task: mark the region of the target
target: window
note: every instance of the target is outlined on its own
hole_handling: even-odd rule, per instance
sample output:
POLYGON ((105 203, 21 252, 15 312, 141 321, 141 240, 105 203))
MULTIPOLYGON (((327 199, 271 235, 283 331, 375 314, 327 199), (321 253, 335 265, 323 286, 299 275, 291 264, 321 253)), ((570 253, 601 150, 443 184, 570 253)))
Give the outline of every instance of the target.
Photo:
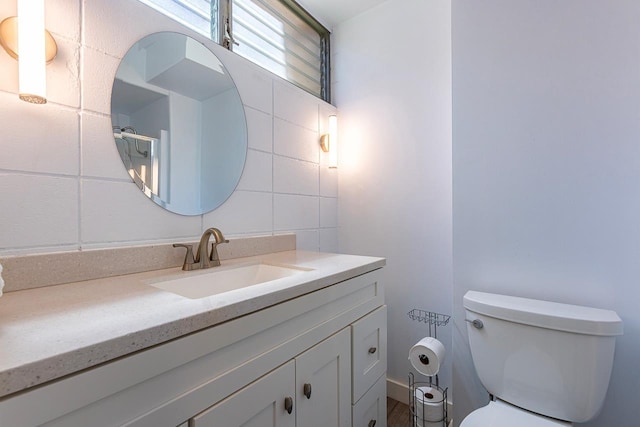
MULTIPOLYGON (((216 16, 217 12, 217 0, 139 0, 195 31, 207 37, 211 38, 212 34, 217 34, 217 19, 212 19, 212 16, 216 16)), ((217 42, 217 37, 212 39, 217 42)))
POLYGON ((293 0, 140 0, 186 26, 210 38, 216 42, 330 103, 329 32, 293 0))

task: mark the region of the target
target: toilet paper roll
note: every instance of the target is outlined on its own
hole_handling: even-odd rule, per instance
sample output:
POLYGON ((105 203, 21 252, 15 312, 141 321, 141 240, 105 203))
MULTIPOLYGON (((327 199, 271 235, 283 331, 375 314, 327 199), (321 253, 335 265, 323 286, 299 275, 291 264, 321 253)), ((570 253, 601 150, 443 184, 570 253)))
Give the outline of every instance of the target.
POLYGON ((3 268, 1 264, 0 265, 0 297, 3 295, 2 291, 4 287, 4 282, 2 278, 2 274, 3 268))
POLYGON ((443 421, 433 421, 435 422, 423 420, 418 418, 416 424, 417 427, 443 427, 443 421))
POLYGON ((433 422, 420 419, 417 419, 416 427, 443 427, 443 421, 439 421, 433 422))
POLYGON ((425 337, 418 342, 410 349, 409 358, 413 367, 421 374, 427 376, 433 376, 437 374, 444 359, 445 353, 444 345, 438 340, 432 337, 425 337))
POLYGON ((414 402, 415 414, 419 421, 418 425, 421 426, 442 425, 442 421, 444 417, 444 409, 443 405, 444 397, 443 392, 436 388, 425 386, 416 388, 414 392, 414 402))

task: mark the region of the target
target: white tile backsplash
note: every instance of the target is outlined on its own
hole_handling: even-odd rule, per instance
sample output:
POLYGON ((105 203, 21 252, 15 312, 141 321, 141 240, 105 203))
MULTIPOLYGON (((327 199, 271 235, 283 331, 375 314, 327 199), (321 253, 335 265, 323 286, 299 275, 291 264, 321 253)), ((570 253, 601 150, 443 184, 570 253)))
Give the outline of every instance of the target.
POLYGON ((45 0, 45 9, 46 19, 45 23, 47 30, 51 32, 58 42, 61 37, 73 42, 80 43, 80 27, 76 24, 81 17, 81 6, 82 0, 45 0))
POLYGON ((113 82, 120 60, 103 52, 84 46, 81 48, 81 54, 83 65, 81 74, 82 82, 81 103, 82 109, 110 115, 111 95, 113 82))
POLYGON ((28 247, 68 245, 78 243, 78 179, 74 177, 59 177, 53 176, 0 173, 0 249, 0 253, 7 253, 9 248, 18 249, 28 247))
POLYGON ((200 234, 201 222, 199 216, 180 216, 167 211, 161 208, 148 199, 137 187, 133 182, 123 182, 83 179, 81 187, 81 238, 83 243, 149 241, 159 237, 167 238, 172 237, 196 236, 200 234))
POLYGON ((338 209, 337 204, 337 198, 328 198, 320 197, 320 228, 334 228, 338 226, 338 218, 337 213, 338 209))
POLYGON ((271 192, 273 188, 272 182, 273 180, 273 167, 272 154, 250 149, 247 152, 247 156, 243 173, 236 190, 249 190, 256 191, 271 192))
POLYGON ((80 44, 75 41, 69 41, 62 39, 57 40, 58 48, 58 53, 54 61, 46 67, 47 77, 47 98, 48 102, 63 104, 75 108, 79 108, 80 104, 80 84, 79 80, 80 70, 80 44))
POLYGON ((249 147, 258 150, 269 152, 273 152, 273 119, 271 114, 260 111, 245 105, 245 113, 247 124, 249 143, 249 147))
POLYGON ((77 175, 79 170, 78 156, 79 152, 78 133, 79 133, 78 114, 75 110, 65 109, 49 104, 35 106, 20 100, 16 94, 0 93, 0 103, 4 110, 0 115, 0 127, 2 134, 0 141, 0 169, 43 173, 77 175))
POLYGON ((273 186, 274 192, 281 193, 311 195, 319 195, 319 168, 318 164, 275 155, 274 158, 274 172, 273 176, 274 184, 273 186))
POLYGON ((285 230, 292 230, 315 229, 319 228, 319 198, 311 196, 290 195, 282 194, 274 194, 274 229, 282 231, 285 230))
POLYGON ((0 78, 0 90, 17 94, 18 90, 18 62, 7 54, 4 49, 0 49, 0 70, 2 70, 2 78, 0 78))
POLYGON ((326 197, 338 197, 338 168, 329 168, 321 163, 320 168, 320 195, 326 197))
POLYGON ((216 227, 222 230, 225 235, 240 234, 244 234, 248 233, 255 234, 273 231, 273 197, 271 193, 240 191, 235 191, 225 203, 217 209, 209 213, 204 215, 204 223, 207 227, 212 226, 216 227))
POLYGON ((295 231, 296 235, 296 245, 297 249, 301 250, 314 251, 319 251, 319 245, 320 247, 319 238, 319 234, 318 230, 299 230, 295 231))
POLYGON ((83 0, 84 38, 84 45, 120 58, 124 56, 130 47, 138 40, 149 34, 161 31, 172 31, 186 33, 192 33, 181 25, 139 1, 135 0, 83 0))
POLYGON ((284 81, 274 81, 274 116, 316 132, 319 130, 318 109, 321 102, 315 97, 303 91, 284 81))
POLYGON ((237 55, 227 52, 220 52, 221 49, 213 49, 228 70, 237 87, 241 97, 243 104, 268 114, 272 114, 273 110, 273 78, 264 70, 245 59, 237 55))
MULTIPOLYGON (((0 84, 0 121, 4 134, 0 141, 0 208, 0 219, 5 228, 0 235, 0 255, 37 253, 53 250, 124 246, 198 238, 204 227, 215 226, 221 228, 225 235, 269 235, 289 231, 297 233, 299 248, 318 250, 328 229, 320 230, 321 222, 327 226, 335 224, 331 206, 337 199, 337 172, 320 165, 319 131, 325 116, 335 108, 173 21, 136 0, 46 0, 47 25, 56 38, 59 48, 58 57, 47 67, 49 103, 41 107, 25 103, 17 98, 17 62, 0 50, 0 67, 4 72, 0 84), (249 138, 246 164, 238 188, 224 204, 212 212, 197 216, 181 216, 164 210, 147 199, 130 180, 115 149, 111 129, 110 109, 112 84, 120 59, 134 42, 144 36, 161 30, 182 32, 198 39, 213 51, 226 66, 235 82, 244 105, 249 138)), ((15 15, 15 2, 0 2, 0 15, 15 15)))
POLYGON ((280 155, 317 163, 319 162, 320 144, 320 137, 317 131, 310 130, 276 117, 273 124, 274 128, 274 153, 280 155))
MULTIPOLYGON (((8 1, 2 1, 4 2, 0 2, 0 16, 4 17, 15 16, 17 15, 17 2, 13 1, 14 2, 8 1)), ((48 15, 44 18, 48 20, 48 15)))
POLYGON ((320 251, 323 252, 338 253, 338 228, 328 228, 326 229, 320 229, 319 232, 320 247, 320 251))

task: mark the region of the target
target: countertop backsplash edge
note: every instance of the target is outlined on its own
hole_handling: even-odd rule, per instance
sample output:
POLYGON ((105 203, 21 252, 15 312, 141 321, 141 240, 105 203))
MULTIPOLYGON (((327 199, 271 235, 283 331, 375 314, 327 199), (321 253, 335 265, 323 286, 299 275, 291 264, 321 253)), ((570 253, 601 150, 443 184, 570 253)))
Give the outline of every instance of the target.
MULTIPOLYGON (((104 278, 176 267, 182 265, 186 253, 178 248, 173 248, 171 244, 158 244, 156 245, 121 247, 68 252, 62 252, 4 257, 0 257, 0 264, 4 267, 3 276, 5 283, 5 293, 75 282, 104 278)), ((296 250, 296 234, 281 234, 277 235, 232 238, 229 242, 218 247, 220 259, 224 260, 254 256, 270 253, 296 250)), ((197 241, 191 243, 197 246, 197 241)))

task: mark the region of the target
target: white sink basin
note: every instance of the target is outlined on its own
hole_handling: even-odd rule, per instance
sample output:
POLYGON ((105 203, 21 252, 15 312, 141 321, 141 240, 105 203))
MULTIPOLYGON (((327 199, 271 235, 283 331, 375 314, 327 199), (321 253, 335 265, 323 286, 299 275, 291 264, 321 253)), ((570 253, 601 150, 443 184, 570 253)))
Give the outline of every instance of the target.
POLYGON ((272 281, 312 270, 310 269, 287 265, 276 265, 260 263, 227 268, 219 267, 202 271, 193 272, 191 275, 161 280, 148 284, 154 287, 180 295, 188 298, 197 299, 272 281))

